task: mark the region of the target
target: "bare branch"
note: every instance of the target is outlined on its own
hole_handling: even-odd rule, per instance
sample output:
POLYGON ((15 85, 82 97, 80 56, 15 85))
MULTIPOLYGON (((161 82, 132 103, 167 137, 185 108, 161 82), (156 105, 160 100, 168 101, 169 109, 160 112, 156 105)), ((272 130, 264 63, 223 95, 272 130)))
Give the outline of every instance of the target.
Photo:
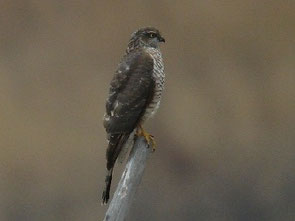
POLYGON ((151 152, 151 148, 148 148, 148 145, 143 137, 136 138, 136 140, 133 148, 128 159, 126 166, 114 195, 105 216, 104 221, 124 221, 127 215, 135 195, 137 187, 139 186, 145 167, 146 162, 151 152))

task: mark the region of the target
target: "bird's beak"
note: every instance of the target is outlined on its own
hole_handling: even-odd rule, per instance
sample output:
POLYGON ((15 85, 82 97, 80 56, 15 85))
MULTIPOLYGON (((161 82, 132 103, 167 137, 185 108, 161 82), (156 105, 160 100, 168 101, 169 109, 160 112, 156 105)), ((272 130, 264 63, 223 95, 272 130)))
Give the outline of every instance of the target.
POLYGON ((159 42, 165 42, 165 39, 162 37, 160 37, 158 38, 159 42))

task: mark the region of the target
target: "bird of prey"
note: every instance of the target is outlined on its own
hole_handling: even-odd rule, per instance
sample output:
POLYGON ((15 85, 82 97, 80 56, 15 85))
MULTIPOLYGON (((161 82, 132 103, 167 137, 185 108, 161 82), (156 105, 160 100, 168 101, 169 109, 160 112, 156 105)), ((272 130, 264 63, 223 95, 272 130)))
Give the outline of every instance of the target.
POLYGON ((147 142, 152 145, 153 149, 155 148, 155 143, 152 135, 148 134, 143 128, 143 123, 155 113, 159 107, 165 78, 163 61, 159 45, 160 42, 166 42, 157 29, 152 27, 146 27, 136 31, 131 35, 126 52, 122 59, 116 72, 110 84, 109 96, 106 102, 106 112, 104 118, 104 126, 107 133, 108 145, 106 153, 107 163, 107 173, 105 181, 106 185, 102 197, 103 204, 108 203, 111 184, 113 168, 116 161, 123 147, 134 132, 138 136, 144 136, 147 142))

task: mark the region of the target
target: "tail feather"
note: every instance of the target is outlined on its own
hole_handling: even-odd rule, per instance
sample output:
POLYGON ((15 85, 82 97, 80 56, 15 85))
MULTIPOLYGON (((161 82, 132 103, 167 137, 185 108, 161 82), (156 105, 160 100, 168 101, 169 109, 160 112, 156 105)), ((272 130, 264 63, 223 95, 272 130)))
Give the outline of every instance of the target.
POLYGON ((112 178, 113 168, 118 156, 129 137, 129 134, 112 134, 114 135, 110 135, 109 144, 107 150, 107 174, 105 180, 105 188, 102 195, 102 202, 103 204, 107 204, 109 199, 110 193, 111 184, 112 178))
POLYGON ((112 180, 112 175, 113 169, 109 169, 111 170, 107 170, 107 174, 105 180, 105 188, 102 195, 102 204, 107 204, 109 199, 110 191, 111 184, 112 180))

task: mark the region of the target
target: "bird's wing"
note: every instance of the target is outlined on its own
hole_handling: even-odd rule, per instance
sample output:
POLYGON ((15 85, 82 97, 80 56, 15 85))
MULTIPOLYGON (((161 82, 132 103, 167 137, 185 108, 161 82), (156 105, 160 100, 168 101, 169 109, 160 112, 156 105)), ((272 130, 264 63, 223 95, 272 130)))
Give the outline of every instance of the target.
POLYGON ((142 50, 138 50, 127 54, 123 59, 111 83, 109 95, 106 105, 106 112, 104 120, 104 126, 108 134, 112 134, 131 133, 144 113, 146 107, 152 99, 155 83, 152 75, 153 71, 153 60, 150 55, 142 50))

